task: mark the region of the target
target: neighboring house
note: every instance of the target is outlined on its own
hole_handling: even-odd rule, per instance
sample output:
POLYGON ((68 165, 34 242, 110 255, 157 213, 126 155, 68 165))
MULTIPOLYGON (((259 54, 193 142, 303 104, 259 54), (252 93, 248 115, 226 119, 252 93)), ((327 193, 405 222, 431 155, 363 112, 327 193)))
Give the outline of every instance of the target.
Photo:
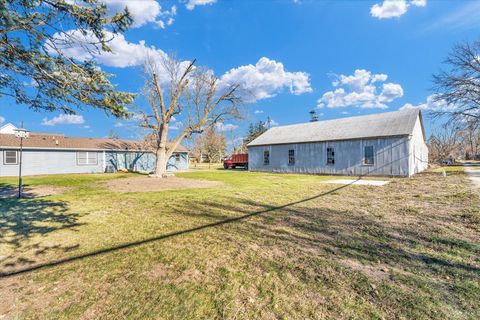
MULTIPOLYGON (((27 175, 112 172, 124 169, 146 173, 153 172, 155 167, 155 158, 154 154, 146 150, 144 141, 111 139, 83 138, 64 137, 64 135, 41 133, 30 133, 29 138, 23 140, 22 174, 27 175)), ((19 149, 20 139, 9 133, 0 133, 0 150, 1 154, 0 165, 0 176, 18 176, 19 164, 19 149)), ((180 145, 172 155, 167 164, 167 170, 171 171, 188 169, 188 150, 180 145)))
POLYGON ((270 129, 248 144, 249 162, 249 170, 254 171, 350 175, 360 176, 365 175, 410 176, 426 169, 428 164, 428 153, 421 111, 414 109, 409 109, 400 111, 323 121, 276 127, 270 129))

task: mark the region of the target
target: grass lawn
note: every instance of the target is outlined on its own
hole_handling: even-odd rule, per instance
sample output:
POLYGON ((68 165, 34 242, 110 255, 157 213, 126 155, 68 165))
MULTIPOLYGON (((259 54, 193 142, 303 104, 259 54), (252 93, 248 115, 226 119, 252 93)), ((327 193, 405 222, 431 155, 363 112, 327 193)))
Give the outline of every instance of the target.
MULTIPOLYGON (((127 174, 54 176, 25 178, 26 184, 69 187, 63 194, 32 199, 0 199, 0 302, 0 319, 269 319, 316 319, 327 318, 370 319, 479 319, 480 313, 480 198, 470 190, 468 180, 461 170, 448 171, 446 179, 438 172, 421 174, 409 179, 392 179, 391 183, 383 187, 322 184, 322 180, 336 178, 306 175, 286 175, 217 170, 201 170, 177 175, 181 177, 224 182, 223 186, 209 188, 137 193, 115 193, 98 183, 102 180, 131 177, 127 174)), ((2 185, 15 184, 15 179, 2 179, 2 185)))

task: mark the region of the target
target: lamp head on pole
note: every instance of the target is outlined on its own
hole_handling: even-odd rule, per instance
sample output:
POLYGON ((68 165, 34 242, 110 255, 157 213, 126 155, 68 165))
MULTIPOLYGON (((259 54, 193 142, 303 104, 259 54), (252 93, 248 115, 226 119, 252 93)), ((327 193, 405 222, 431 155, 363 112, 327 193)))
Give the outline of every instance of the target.
POLYGON ((29 136, 29 131, 27 129, 23 128, 16 128, 15 130, 14 128, 15 136, 18 138, 28 138, 29 136))

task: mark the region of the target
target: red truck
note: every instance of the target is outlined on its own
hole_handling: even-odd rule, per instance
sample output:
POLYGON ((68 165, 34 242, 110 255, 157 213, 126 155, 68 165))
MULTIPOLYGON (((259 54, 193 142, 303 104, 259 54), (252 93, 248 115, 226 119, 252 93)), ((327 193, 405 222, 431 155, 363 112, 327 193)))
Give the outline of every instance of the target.
POLYGON ((239 167, 243 167, 248 170, 248 154, 234 154, 227 158, 223 161, 223 165, 224 169, 234 168, 239 167))

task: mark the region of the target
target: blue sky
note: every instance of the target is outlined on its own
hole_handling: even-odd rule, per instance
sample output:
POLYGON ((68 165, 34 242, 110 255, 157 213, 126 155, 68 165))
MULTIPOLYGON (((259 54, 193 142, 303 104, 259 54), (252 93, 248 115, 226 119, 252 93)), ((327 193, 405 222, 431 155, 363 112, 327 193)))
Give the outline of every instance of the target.
MULTIPOLYGON (((246 119, 242 121, 231 121, 224 123, 238 138, 244 135, 249 123, 271 118, 275 124, 283 125, 308 121, 310 110, 315 109, 321 120, 397 110, 403 107, 419 106, 427 111, 432 108, 441 107, 431 102, 432 74, 438 72, 444 59, 455 43, 480 39, 480 1, 409 1, 314 1, 300 0, 266 1, 200 0, 166 1, 143 0, 139 1, 105 0, 114 11, 127 3, 134 16, 136 25, 112 45, 116 55, 93 57, 103 69, 115 75, 113 81, 122 90, 138 92, 143 85, 141 70, 141 57, 143 52, 174 53, 182 60, 197 59, 199 63, 212 69, 218 77, 228 77, 255 91, 258 95, 255 102, 246 105, 246 119)), ((138 138, 138 131, 132 121, 122 121, 86 107, 74 117, 63 116, 58 113, 35 112, 4 97, 0 97, 0 122, 18 124, 23 120, 28 130, 64 133, 69 136, 105 137, 112 128, 123 138, 138 138)), ((67 53, 78 59, 86 58, 85 53, 74 49, 67 53)), ((143 99, 139 98, 135 104, 140 108, 145 107, 143 99)), ((175 137, 175 129, 170 134, 175 137)))

